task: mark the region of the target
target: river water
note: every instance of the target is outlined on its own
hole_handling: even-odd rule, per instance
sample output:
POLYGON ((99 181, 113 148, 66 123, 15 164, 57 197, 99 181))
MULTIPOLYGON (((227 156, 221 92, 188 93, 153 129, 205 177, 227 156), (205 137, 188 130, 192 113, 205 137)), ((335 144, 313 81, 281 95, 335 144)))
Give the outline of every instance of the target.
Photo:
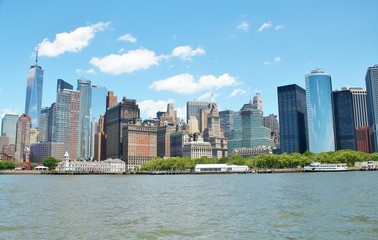
POLYGON ((378 239, 378 172, 344 172, 342 173, 306 173, 260 174, 194 175, 55 175, 0 175, 0 239, 378 239))

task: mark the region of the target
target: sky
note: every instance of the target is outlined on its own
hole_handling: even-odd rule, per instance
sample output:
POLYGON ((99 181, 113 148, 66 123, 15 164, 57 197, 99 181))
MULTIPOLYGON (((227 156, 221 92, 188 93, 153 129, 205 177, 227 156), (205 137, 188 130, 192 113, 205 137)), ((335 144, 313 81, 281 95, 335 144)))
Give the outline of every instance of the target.
POLYGON ((135 99, 139 105, 142 119, 156 116, 156 111, 165 111, 168 102, 174 103, 178 116, 186 120, 186 102, 194 100, 209 101, 212 92, 220 110, 238 110, 258 93, 262 96, 264 115, 278 114, 277 87, 294 83, 305 88, 305 75, 318 67, 331 75, 333 90, 348 86, 366 87, 364 79, 368 67, 378 63, 378 13, 378 1, 372 0, 357 1, 323 0, 312 1, 304 0, 271 1, 239 0, 230 1, 200 0, 182 1, 172 0, 150 1, 109 0, 105 1, 87 0, 78 1, 20 0, 0 0, 0 72, 0 114, 11 113, 22 114, 25 110, 27 71, 35 62, 35 48, 39 46, 38 63, 44 71, 44 81, 42 107, 50 106, 56 99, 56 79, 63 79, 77 88, 77 79, 84 77, 92 81, 92 85, 104 86, 118 97, 119 102, 123 97, 135 99))

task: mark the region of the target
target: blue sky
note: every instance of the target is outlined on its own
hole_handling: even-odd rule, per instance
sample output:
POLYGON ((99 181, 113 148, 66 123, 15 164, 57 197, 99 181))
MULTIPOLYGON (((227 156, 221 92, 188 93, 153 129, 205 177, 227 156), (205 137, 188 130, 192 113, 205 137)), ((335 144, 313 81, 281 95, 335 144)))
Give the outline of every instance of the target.
POLYGON ((154 117, 157 111, 165 110, 168 102, 174 103, 180 117, 185 117, 185 105, 188 100, 210 101, 210 93, 214 92, 219 109, 238 110, 258 92, 262 95, 264 115, 277 114, 277 86, 295 83, 304 88, 304 76, 317 67, 323 69, 332 76, 333 89, 339 89, 344 86, 359 86, 365 88, 364 76, 368 67, 378 63, 378 13, 378 1, 322 1, 293 0, 289 1, 201 1, 197 0, 187 1, 84 1, 34 1, 0 0, 1 51, 0 110, 2 115, 11 112, 19 114, 24 113, 27 71, 34 62, 35 45, 40 44, 39 63, 44 70, 43 106, 50 106, 55 100, 56 82, 59 77, 76 86, 79 78, 84 77, 91 80, 93 85, 99 85, 115 92, 119 100, 124 96, 137 100, 143 118, 154 117))

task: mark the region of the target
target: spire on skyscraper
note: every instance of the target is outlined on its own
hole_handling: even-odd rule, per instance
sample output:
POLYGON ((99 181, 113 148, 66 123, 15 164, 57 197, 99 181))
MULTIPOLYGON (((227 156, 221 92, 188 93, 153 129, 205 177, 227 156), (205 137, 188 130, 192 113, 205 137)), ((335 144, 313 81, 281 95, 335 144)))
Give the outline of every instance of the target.
POLYGON ((36 47, 36 57, 35 66, 38 66, 38 54, 39 48, 39 44, 37 44, 36 47))

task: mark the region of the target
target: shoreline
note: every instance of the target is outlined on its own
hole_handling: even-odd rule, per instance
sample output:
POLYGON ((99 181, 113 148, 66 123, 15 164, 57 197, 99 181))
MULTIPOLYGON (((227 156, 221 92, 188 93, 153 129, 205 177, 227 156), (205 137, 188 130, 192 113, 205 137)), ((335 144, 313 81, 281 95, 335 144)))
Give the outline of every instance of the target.
MULTIPOLYGON (((246 172, 202 172, 180 171, 147 171, 135 172, 113 173, 106 173, 84 172, 64 172, 46 171, 24 170, 1 170, 0 175, 192 175, 215 174, 263 174, 286 173, 304 173, 304 169, 259 169, 246 172)), ((352 168, 347 171, 342 171, 344 172, 367 171, 378 171, 378 169, 353 168, 352 168)))

